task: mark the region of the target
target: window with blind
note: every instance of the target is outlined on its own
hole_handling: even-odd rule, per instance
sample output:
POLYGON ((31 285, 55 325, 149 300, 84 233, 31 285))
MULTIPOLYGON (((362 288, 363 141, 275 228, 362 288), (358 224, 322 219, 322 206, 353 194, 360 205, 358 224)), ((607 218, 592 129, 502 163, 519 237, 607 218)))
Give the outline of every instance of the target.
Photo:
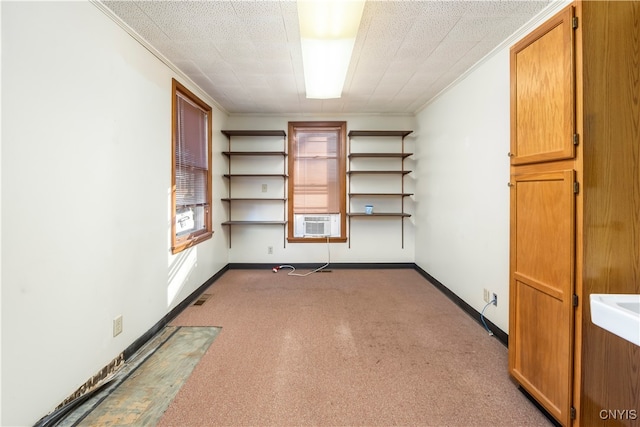
POLYGON ((173 136, 172 143, 172 252, 177 253, 212 236, 211 201, 211 108, 177 81, 173 80, 172 125, 173 136))
POLYGON ((333 241, 346 241, 346 167, 345 154, 346 122, 289 122, 289 225, 288 240, 294 242, 326 242, 328 237, 333 241))

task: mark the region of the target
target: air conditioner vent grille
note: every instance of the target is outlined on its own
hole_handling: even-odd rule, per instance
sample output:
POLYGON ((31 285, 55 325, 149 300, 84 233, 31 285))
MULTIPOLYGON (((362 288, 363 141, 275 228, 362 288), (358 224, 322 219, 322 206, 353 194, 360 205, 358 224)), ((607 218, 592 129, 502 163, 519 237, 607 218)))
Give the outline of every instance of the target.
POLYGON ((324 235, 325 233, 325 223, 323 222, 306 222, 305 225, 305 234, 308 235, 324 235))
POLYGON ((326 221, 330 221, 330 217, 326 216, 308 216, 303 219, 307 222, 316 221, 321 221, 325 222, 326 221))
POLYGON ((304 218, 304 234, 307 236, 324 236, 330 233, 330 217, 326 216, 308 216, 304 218))

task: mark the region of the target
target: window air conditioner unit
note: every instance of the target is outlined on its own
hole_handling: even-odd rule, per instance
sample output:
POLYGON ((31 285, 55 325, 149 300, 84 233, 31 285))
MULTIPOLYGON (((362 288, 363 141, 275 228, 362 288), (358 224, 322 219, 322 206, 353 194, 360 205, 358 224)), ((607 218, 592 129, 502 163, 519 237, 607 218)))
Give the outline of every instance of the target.
POLYGON ((301 238, 335 237, 339 237, 341 228, 340 220, 341 214, 314 213, 307 213, 305 214, 294 214, 294 237, 301 238))
POLYGON ((303 224, 305 236, 326 236, 331 234, 331 218, 328 216, 305 216, 303 224))

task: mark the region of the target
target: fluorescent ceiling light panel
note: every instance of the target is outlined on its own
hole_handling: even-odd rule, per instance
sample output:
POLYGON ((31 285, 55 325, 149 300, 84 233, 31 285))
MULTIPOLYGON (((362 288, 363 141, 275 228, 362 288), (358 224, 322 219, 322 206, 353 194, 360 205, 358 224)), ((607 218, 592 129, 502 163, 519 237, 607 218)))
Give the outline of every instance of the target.
POLYGON ((307 98, 327 99, 341 96, 364 6, 364 0, 297 0, 305 81, 307 98))

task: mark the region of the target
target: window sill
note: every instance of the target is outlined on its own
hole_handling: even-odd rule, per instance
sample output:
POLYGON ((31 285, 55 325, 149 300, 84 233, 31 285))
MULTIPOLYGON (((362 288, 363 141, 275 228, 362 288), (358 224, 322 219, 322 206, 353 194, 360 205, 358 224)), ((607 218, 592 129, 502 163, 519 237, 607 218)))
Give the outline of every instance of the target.
MULTIPOLYGON (((286 239, 290 243, 327 243, 327 239, 325 237, 313 238, 295 237, 291 237, 286 239)), ((343 243, 347 242, 347 237, 332 237, 328 239, 330 243, 343 243)))
POLYGON ((176 254, 188 248, 196 245, 206 240, 210 239, 213 235, 213 231, 208 231, 193 237, 188 240, 180 242, 175 246, 171 248, 173 254, 176 254))

